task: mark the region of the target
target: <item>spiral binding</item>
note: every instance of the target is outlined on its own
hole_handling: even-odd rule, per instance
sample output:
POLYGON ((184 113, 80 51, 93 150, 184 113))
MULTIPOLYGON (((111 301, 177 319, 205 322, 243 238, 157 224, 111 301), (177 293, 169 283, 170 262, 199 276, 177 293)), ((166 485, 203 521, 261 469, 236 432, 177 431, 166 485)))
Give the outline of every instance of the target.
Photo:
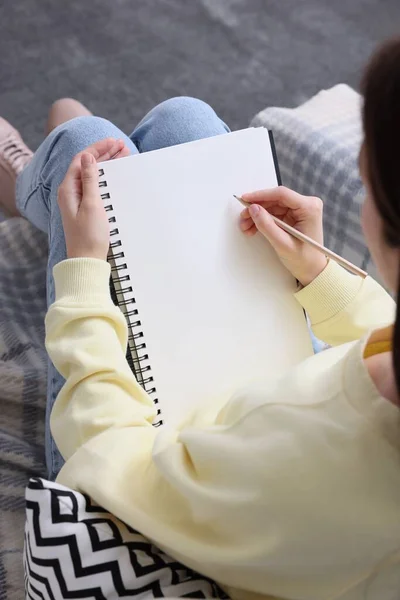
MULTIPOLYGON (((121 309, 126 319, 129 328, 127 358, 128 363, 138 382, 151 397, 156 406, 159 402, 149 360, 141 322, 134 295, 133 288, 130 284, 130 276, 127 272, 128 268, 125 258, 122 241, 115 237, 119 235, 119 231, 113 209, 110 192, 102 192, 101 196, 107 213, 111 213, 108 219, 110 226, 110 248, 108 260, 111 266, 111 278, 113 286, 113 298, 121 309)), ((161 410, 157 407, 157 421, 152 424, 156 427, 162 425, 161 410)), ((107 181, 99 180, 99 188, 107 188, 107 181)), ((104 169, 100 168, 99 173, 100 178, 105 176, 104 169)))

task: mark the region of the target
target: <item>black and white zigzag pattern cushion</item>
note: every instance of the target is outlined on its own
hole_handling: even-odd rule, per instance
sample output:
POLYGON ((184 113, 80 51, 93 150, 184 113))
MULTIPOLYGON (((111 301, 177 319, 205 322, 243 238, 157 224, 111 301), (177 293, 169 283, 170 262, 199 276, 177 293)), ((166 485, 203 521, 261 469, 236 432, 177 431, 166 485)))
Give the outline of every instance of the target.
POLYGON ((212 581, 183 566, 166 555, 138 533, 92 502, 88 497, 61 485, 41 479, 31 479, 26 490, 26 515, 24 561, 26 599, 33 600, 90 599, 94 600, 165 597, 227 598, 223 591, 212 581))

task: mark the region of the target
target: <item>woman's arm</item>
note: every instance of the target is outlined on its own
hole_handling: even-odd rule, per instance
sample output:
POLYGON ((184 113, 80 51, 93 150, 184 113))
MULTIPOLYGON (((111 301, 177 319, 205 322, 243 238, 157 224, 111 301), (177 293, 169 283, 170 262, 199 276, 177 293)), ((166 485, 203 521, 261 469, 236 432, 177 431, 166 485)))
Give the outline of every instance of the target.
POLYGON ((331 345, 335 345, 358 339, 369 330, 390 324, 394 320, 395 304, 389 295, 370 276, 365 279, 352 275, 332 261, 328 263, 326 257, 310 246, 294 238, 284 231, 274 222, 269 213, 276 216, 323 245, 322 209, 323 205, 320 199, 313 197, 306 197, 282 186, 278 188, 243 195, 244 200, 253 204, 252 208, 241 211, 241 228, 246 235, 253 235, 258 231, 268 239, 283 264, 304 287, 295 297, 309 314, 315 335, 331 345), (260 207, 254 211, 254 206, 260 207))
POLYGON ((122 311, 112 303, 109 290, 110 265, 101 259, 74 258, 60 263, 53 269, 56 292, 56 301, 49 309, 46 319, 46 348, 56 368, 66 379, 52 410, 50 422, 52 432, 62 456, 67 460, 85 443, 109 428, 128 427, 137 427, 144 431, 138 437, 148 436, 151 445, 154 438, 154 429, 151 425, 156 413, 153 403, 137 382, 130 369, 125 358, 127 343, 127 326, 122 311))
MULTIPOLYGON (((182 427, 151 427, 155 411, 151 401, 136 382, 125 360, 127 329, 123 315, 111 302, 108 291, 109 267, 103 260, 77 258, 60 263, 55 269, 56 301, 49 309, 46 321, 48 351, 56 367, 67 380, 52 410, 51 425, 55 441, 66 461, 56 481, 91 496, 95 501, 186 565, 230 587, 286 598, 305 598, 338 597, 341 590, 370 568, 360 547, 354 549, 353 536, 348 544, 343 541, 343 512, 333 508, 332 497, 345 508, 354 538, 362 540, 371 515, 354 505, 354 492, 367 495, 370 477, 364 487, 353 480, 365 471, 359 461, 363 454, 356 440, 357 416, 340 389, 344 359, 334 350, 321 354, 317 368, 309 361, 260 389, 247 388, 230 399, 218 399, 210 411, 198 412, 182 427), (354 429, 350 436, 347 423, 354 429)), ((366 444, 363 427, 362 450, 366 444)))
POLYGON ((332 260, 330 261, 324 271, 307 286, 295 294, 296 298, 309 315, 314 334, 319 338, 332 345, 336 345, 361 338, 369 330, 386 326, 394 322, 396 305, 390 296, 375 280, 370 277, 363 279, 348 272, 332 260))

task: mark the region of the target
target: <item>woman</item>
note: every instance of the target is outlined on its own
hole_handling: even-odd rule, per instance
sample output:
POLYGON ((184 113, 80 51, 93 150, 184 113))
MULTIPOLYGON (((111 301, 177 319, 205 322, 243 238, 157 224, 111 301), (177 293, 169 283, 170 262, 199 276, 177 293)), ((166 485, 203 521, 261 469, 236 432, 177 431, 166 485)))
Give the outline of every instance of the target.
MULTIPOLYGON (((267 237, 285 265, 305 287, 295 295, 309 313, 315 334, 336 347, 314 356, 262 390, 247 389, 224 404, 222 399, 205 421, 200 414, 189 425, 175 431, 155 429, 150 425, 155 412, 149 399, 136 382, 125 362, 126 327, 120 311, 112 305, 108 290, 109 268, 105 261, 108 247, 108 223, 98 194, 96 161, 221 133, 228 130, 209 107, 195 100, 175 99, 155 108, 128 139, 105 121, 90 116, 70 121, 55 128, 23 171, 17 182, 17 208, 50 236, 48 287, 47 348, 57 368, 66 378, 65 386, 53 366, 49 378, 49 408, 53 405, 52 432, 66 462, 58 476, 59 482, 84 492, 187 565, 217 580, 233 598, 272 597, 309 600, 374 598, 393 600, 400 595, 400 318, 397 314, 394 327, 384 327, 393 320, 395 309, 392 299, 371 279, 362 280, 346 272, 277 228, 265 209, 280 216, 321 242, 322 238, 321 202, 282 188, 246 195, 253 207, 242 212, 241 228, 250 235, 258 231, 267 237), (99 141, 107 135, 123 139, 99 141), (56 302, 52 273, 55 264, 56 302)), ((383 280, 394 293, 399 289, 400 255, 400 191, 398 181, 396 144, 400 130, 400 40, 387 44, 373 59, 365 75, 364 142, 359 161, 367 192, 363 213, 363 226, 368 244, 383 280)), ((55 443, 49 438, 51 475, 56 475, 61 463, 55 443)))

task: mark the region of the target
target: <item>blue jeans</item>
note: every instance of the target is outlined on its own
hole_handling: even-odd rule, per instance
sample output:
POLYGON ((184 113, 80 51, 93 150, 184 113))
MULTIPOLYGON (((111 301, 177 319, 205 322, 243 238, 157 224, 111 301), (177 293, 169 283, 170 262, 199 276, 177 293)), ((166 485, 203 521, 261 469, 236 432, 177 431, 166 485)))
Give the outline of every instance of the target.
MULTIPOLYGON (((48 136, 38 149, 31 161, 18 178, 16 193, 17 206, 22 215, 37 227, 48 234, 49 246, 49 254, 47 270, 47 301, 49 306, 54 300, 54 285, 52 273, 54 265, 66 258, 66 250, 61 218, 57 202, 57 192, 72 159, 76 154, 95 142, 108 137, 123 138, 132 154, 144 152, 229 132, 228 127, 222 122, 210 106, 200 100, 184 97, 167 100, 151 110, 128 137, 109 121, 98 117, 79 117, 60 125, 48 136)), ((46 460, 49 478, 54 480, 64 462, 51 435, 49 424, 50 414, 55 400, 64 382, 64 380, 49 360, 46 417, 46 460)))

